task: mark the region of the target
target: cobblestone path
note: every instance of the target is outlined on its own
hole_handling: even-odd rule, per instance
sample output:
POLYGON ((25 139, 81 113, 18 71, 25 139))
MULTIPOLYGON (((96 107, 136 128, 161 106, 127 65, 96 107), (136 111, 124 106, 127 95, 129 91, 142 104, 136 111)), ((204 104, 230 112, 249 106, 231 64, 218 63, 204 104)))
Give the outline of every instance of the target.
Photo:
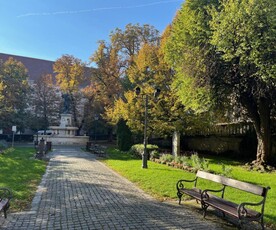
POLYGON ((194 229, 198 230, 203 229, 222 229, 221 225, 217 225, 204 219, 196 213, 182 205, 181 206, 159 202, 144 193, 134 185, 125 179, 115 173, 97 160, 93 154, 86 153, 77 148, 69 147, 64 148, 58 147, 51 154, 51 159, 48 166, 47 171, 43 178, 33 202, 31 211, 25 212, 8 214, 8 218, 5 220, 0 216, 0 229, 17 229, 21 230, 44 229, 150 229, 194 229))

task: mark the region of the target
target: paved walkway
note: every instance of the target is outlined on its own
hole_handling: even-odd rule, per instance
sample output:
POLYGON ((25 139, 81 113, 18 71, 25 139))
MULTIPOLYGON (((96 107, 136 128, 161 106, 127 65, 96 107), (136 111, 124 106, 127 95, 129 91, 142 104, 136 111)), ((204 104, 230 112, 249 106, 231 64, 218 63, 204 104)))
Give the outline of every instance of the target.
POLYGON ((27 212, 9 214, 7 219, 0 228, 5 229, 18 229, 22 230, 43 229, 150 229, 205 229, 222 229, 220 225, 216 225, 203 219, 202 216, 188 209, 183 204, 181 206, 159 202, 144 193, 133 184, 118 175, 97 160, 93 154, 86 153, 77 148, 56 148, 51 154, 51 159, 48 166, 47 171, 43 178, 33 202, 31 211, 27 212))

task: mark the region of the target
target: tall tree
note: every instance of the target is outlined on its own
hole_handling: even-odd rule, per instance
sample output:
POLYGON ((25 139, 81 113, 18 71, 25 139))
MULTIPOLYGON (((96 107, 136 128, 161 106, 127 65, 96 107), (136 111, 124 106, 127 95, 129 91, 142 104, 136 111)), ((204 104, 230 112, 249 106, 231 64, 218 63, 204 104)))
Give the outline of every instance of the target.
POLYGON ((127 24, 124 31, 118 28, 111 32, 110 37, 112 46, 119 50, 121 54, 126 58, 123 59, 129 59, 138 53, 143 44, 147 43, 149 44, 153 44, 157 45, 159 41, 159 36, 160 38, 159 32, 154 27, 147 24, 146 24, 142 26, 138 24, 132 25, 134 24, 127 24))
MULTIPOLYGON (((119 57, 116 49, 108 45, 104 41, 100 41, 99 46, 96 52, 92 55, 90 59, 97 67, 91 71, 91 75, 90 84, 83 91, 87 101, 85 108, 85 123, 86 129, 93 129, 93 124, 96 122, 92 122, 94 119, 104 113, 105 107, 113 106, 114 98, 120 97, 122 90, 122 64, 119 57)), ((111 140, 112 134, 112 127, 107 126, 111 140)))
POLYGON ((253 122, 257 136, 258 142, 256 160, 253 162, 258 165, 265 165, 271 157, 271 128, 272 108, 275 107, 276 91, 276 49, 276 2, 273 0, 245 0, 237 1, 231 0, 222 2, 219 9, 213 9, 211 15, 213 19, 211 22, 211 28, 213 31, 211 42, 219 53, 222 60, 230 66, 229 70, 225 73, 224 84, 237 102, 245 108, 248 116, 253 122))
POLYGON ((92 74, 91 84, 93 88, 97 88, 96 92, 101 98, 103 105, 108 105, 112 104, 114 97, 119 97, 122 91, 122 83, 123 73, 122 66, 123 68, 122 62, 118 54, 118 50, 108 45, 104 41, 100 41, 98 49, 90 58, 91 62, 96 63, 97 69, 92 70, 92 74))
POLYGON ((163 136, 171 136, 172 132, 190 128, 195 119, 191 119, 194 115, 191 111, 187 112, 176 95, 175 91, 172 87, 172 80, 174 77, 174 73, 164 58, 164 49, 163 47, 169 34, 170 27, 165 31, 162 37, 160 44, 157 45, 146 43, 142 46, 137 55, 133 57, 132 65, 128 69, 127 74, 133 86, 141 88, 141 94, 137 96, 135 95, 134 90, 130 90, 125 93, 125 97, 116 100, 114 107, 107 110, 107 117, 112 123, 116 124, 120 119, 124 119, 132 130, 136 132, 142 132, 144 125, 145 96, 148 98, 148 136, 154 133, 163 136), (161 93, 158 98, 154 98, 155 89, 159 89, 161 93))
POLYGON ((0 119, 1 127, 4 128, 11 127, 11 125, 17 125, 19 130, 23 131, 25 126, 24 122, 26 117, 27 100, 28 88, 29 90, 27 79, 28 75, 27 74, 27 70, 23 64, 19 62, 12 58, 10 58, 5 62, 0 62, 0 107, 0 119))
MULTIPOLYGON (((63 111, 64 112, 72 112, 75 125, 80 129, 82 124, 81 122, 80 115, 78 106, 82 104, 80 103, 81 97, 79 89, 81 84, 84 80, 84 71, 85 66, 83 62, 79 59, 71 55, 63 55, 61 58, 57 59, 54 65, 54 70, 56 74, 57 72, 56 79, 56 83, 60 88, 63 94, 64 99, 66 99, 68 104, 70 103, 70 111, 63 111)), ((69 109, 68 105, 66 105, 66 110, 69 109)))
POLYGON ((227 108, 227 105, 235 105, 244 108, 249 119, 253 120, 258 139, 258 146, 255 164, 260 165, 266 164, 271 152, 271 139, 270 126, 271 110, 274 106, 275 79, 275 1, 265 0, 258 1, 252 0, 228 1, 186 0, 173 22, 172 29, 172 34, 166 48, 166 56, 177 72, 175 82, 179 95, 186 107, 190 107, 196 111, 204 109, 209 110, 212 101, 227 108))
POLYGON ((61 97, 57 90, 57 88, 54 84, 52 75, 48 74, 40 76, 34 83, 32 87, 32 120, 31 124, 34 129, 42 129, 46 130, 50 124, 53 125, 57 125, 59 121, 57 119, 60 111, 61 105, 61 97))
POLYGON ((134 89, 128 78, 127 71, 132 62, 133 56, 138 53, 139 50, 142 45, 147 42, 156 44, 159 38, 158 35, 158 31, 151 26, 147 25, 140 26, 139 24, 134 25, 128 24, 124 30, 116 28, 110 35, 110 42, 100 41, 97 51, 90 58, 91 62, 95 64, 97 68, 92 71, 91 84, 85 91, 86 95, 88 95, 87 100, 89 103, 86 108, 90 108, 89 114, 99 113, 104 115, 106 109, 114 107, 114 101, 120 98, 124 98, 124 91, 130 88, 134 89), (98 111, 95 110, 96 107, 98 111))
POLYGON ((210 83, 212 76, 222 74, 220 62, 218 62, 214 48, 211 46, 209 41, 211 32, 209 24, 211 17, 208 13, 208 6, 218 6, 218 0, 187 0, 175 17, 172 24, 172 31, 170 37, 167 42, 165 48, 165 58, 171 65, 175 71, 175 76, 173 85, 180 99, 187 109, 189 108, 198 113, 208 111, 212 103, 210 92, 210 83))

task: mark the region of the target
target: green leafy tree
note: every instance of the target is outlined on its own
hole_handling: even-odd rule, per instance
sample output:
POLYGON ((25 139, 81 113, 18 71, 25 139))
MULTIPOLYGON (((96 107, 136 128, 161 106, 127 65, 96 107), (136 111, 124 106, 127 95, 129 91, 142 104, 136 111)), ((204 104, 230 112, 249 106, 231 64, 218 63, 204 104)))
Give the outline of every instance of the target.
POLYGON ((271 155, 271 125, 272 109, 275 105, 275 28, 275 1, 263 0, 259 1, 251 0, 210 1, 198 0, 192 1, 187 0, 176 17, 172 25, 172 34, 166 48, 166 56, 177 72, 175 82, 178 89, 178 93, 184 104, 196 111, 204 109, 210 110, 211 101, 224 106, 224 110, 234 106, 243 108, 248 118, 253 121, 258 140, 257 154, 255 164, 260 165, 266 164, 271 155))
POLYGON ((117 144, 119 149, 123 151, 127 151, 131 148, 132 144, 132 134, 129 128, 126 124, 126 122, 122 119, 120 119, 117 125, 117 144))
POLYGON ((172 32, 164 48, 165 50, 165 57, 175 71, 175 76, 173 86, 182 103, 188 108, 198 113, 209 111, 212 104, 212 98, 210 92, 210 83, 213 76, 222 74, 220 62, 218 62, 213 46, 209 43, 211 32, 208 22, 212 19, 208 12, 208 6, 218 6, 218 0, 194 0, 196 1, 187 0, 175 17, 172 24, 172 32))
POLYGON ((235 100, 238 103, 244 108, 248 116, 253 122, 257 136, 258 143, 256 160, 253 162, 258 165, 265 165, 271 157, 271 125, 272 109, 275 105, 276 93, 275 83, 276 69, 275 49, 276 45, 276 17, 276 2, 269 0, 252 0, 232 1, 223 2, 219 9, 213 9, 211 12, 213 19, 211 23, 211 28, 213 32, 211 43, 220 54, 222 60, 226 62, 230 67, 225 73, 224 84, 228 83, 231 87, 227 87, 229 92, 235 100))
POLYGON ((10 58, 5 62, 0 62, 0 123, 2 128, 7 128, 13 125, 17 125, 17 130, 24 131, 26 118, 27 112, 26 114, 26 109, 28 105, 27 102, 27 97, 29 90, 27 79, 28 75, 27 74, 27 70, 23 64, 19 62, 12 58, 10 58))

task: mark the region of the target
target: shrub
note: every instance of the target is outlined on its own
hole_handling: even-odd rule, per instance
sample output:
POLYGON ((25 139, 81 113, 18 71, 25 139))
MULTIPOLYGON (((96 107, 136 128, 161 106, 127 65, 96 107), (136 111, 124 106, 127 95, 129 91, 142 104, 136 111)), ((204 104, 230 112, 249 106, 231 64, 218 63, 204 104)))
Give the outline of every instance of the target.
POLYGON ((126 123, 127 122, 122 119, 118 122, 117 127, 117 143, 119 150, 123 151, 127 151, 131 148, 132 142, 132 134, 129 128, 126 123))
POLYGON ((232 171, 233 169, 230 167, 225 166, 223 163, 221 163, 222 167, 222 173, 220 173, 224 176, 231 177, 232 171))
POLYGON ((192 167, 192 166, 191 162, 190 162, 188 157, 187 156, 188 160, 183 162, 182 165, 185 166, 192 167))
POLYGON ((152 152, 151 150, 150 157, 150 158, 155 159, 160 157, 160 155, 158 151, 157 150, 153 150, 152 152))
POLYGON ((191 156, 192 166, 195 170, 199 170, 199 169, 203 170, 207 170, 209 166, 209 161, 208 161, 203 158, 201 158, 197 155, 199 154, 192 154, 191 156))
MULTIPOLYGON (((142 156, 144 152, 144 145, 142 144, 136 144, 131 147, 130 152, 131 154, 140 158, 142 158, 142 156)), ((158 146, 157 145, 153 145, 149 144, 148 143, 147 148, 148 153, 150 156, 153 151, 157 151, 158 150, 158 146)))
POLYGON ((187 156, 181 156, 182 165, 185 166, 191 166, 191 162, 189 157, 187 156))
POLYGON ((188 163, 189 159, 189 157, 185 156, 177 156, 174 158, 174 162, 177 163, 181 164, 188 163))
POLYGON ((173 161, 176 163, 182 164, 182 160, 180 156, 176 156, 176 158, 175 156, 173 161))
POLYGON ((164 154, 160 157, 160 161, 164 163, 169 163, 173 161, 174 161, 174 156, 173 156, 170 154, 164 154))

